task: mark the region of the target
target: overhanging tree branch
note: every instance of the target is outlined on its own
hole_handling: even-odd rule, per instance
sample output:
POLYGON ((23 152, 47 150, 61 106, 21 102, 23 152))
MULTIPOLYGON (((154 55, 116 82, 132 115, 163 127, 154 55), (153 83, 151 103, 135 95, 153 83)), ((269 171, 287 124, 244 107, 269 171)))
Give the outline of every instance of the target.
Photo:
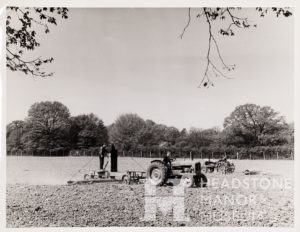
MULTIPOLYGON (((202 77, 200 83, 198 87, 209 87, 214 85, 212 79, 214 77, 221 77, 229 79, 232 79, 225 74, 235 69, 236 65, 230 65, 226 64, 220 51, 219 46, 214 34, 213 25, 213 21, 220 20, 225 21, 225 23, 227 19, 229 25, 224 28, 220 28, 218 32, 224 36, 234 36, 235 34, 232 27, 236 27, 238 29, 247 29, 253 27, 257 27, 257 25, 249 23, 248 17, 239 17, 236 13, 243 8, 232 8, 228 7, 226 8, 205 8, 201 9, 201 12, 195 17, 200 18, 203 14, 205 17, 205 21, 208 26, 208 47, 206 57, 206 63, 202 77), (212 59, 213 53, 214 51, 217 56, 220 64, 217 64, 215 60, 212 59)), ((288 17, 292 15, 288 8, 277 8, 273 7, 271 9, 276 15, 278 17, 281 15, 288 17)), ((191 8, 188 8, 188 21, 183 30, 180 36, 181 40, 191 23, 191 8)), ((262 8, 258 7, 254 9, 259 13, 259 17, 263 17, 269 12, 270 8, 262 8)))
POLYGON ((30 51, 41 45, 36 39, 36 31, 34 30, 34 26, 43 27, 45 33, 50 33, 49 25, 57 25, 56 19, 55 17, 59 15, 64 19, 68 19, 68 8, 56 8, 52 7, 48 8, 47 7, 41 8, 30 8, 8 7, 7 10, 8 12, 6 22, 6 66, 12 71, 19 71, 34 76, 45 77, 52 76, 54 72, 47 73, 41 69, 44 64, 50 63, 54 60, 52 57, 48 58, 43 58, 39 57, 32 60, 26 60, 23 56, 25 51, 30 51))
POLYGON ((180 36, 181 40, 182 39, 184 34, 185 34, 186 29, 189 27, 191 19, 191 8, 188 8, 188 21, 183 30, 180 36))

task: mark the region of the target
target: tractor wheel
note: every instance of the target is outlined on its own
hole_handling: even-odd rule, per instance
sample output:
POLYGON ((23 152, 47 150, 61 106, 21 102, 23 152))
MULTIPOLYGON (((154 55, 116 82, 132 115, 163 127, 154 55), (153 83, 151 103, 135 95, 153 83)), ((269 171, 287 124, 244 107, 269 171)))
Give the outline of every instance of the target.
POLYGON ((234 164, 230 164, 230 165, 227 171, 229 173, 233 173, 235 170, 235 165, 234 164))
POLYGON ((199 174, 201 175, 195 176, 194 180, 195 178, 195 185, 198 187, 206 187, 207 185, 207 181, 208 181, 206 176, 203 174, 199 174))
POLYGON ((125 184, 128 184, 129 185, 131 181, 130 178, 131 177, 127 174, 128 175, 124 175, 122 178, 122 182, 125 184))
POLYGON ((166 182, 167 178, 168 169, 167 168, 163 163, 158 162, 154 162, 152 163, 151 163, 147 170, 147 178, 151 184, 155 185, 155 186, 159 185, 163 185, 166 182))
POLYGON ((180 185, 186 188, 189 188, 193 186, 194 184, 194 180, 193 176, 189 175, 183 175, 181 178, 180 185))

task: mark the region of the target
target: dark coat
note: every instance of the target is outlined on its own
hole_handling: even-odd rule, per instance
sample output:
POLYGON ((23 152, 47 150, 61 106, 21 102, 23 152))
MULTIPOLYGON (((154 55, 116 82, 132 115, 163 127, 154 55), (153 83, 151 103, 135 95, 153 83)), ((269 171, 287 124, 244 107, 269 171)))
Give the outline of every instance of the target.
POLYGON ((102 146, 100 149, 100 157, 103 158, 106 154, 108 151, 107 151, 105 146, 102 146))

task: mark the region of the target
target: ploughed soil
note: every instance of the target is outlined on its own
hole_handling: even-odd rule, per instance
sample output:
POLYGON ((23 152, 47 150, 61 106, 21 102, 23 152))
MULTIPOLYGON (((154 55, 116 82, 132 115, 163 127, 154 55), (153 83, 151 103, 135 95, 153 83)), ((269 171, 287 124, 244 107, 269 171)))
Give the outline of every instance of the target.
POLYGON ((293 185, 292 181, 281 175, 259 172, 254 175, 245 175, 240 170, 232 174, 210 173, 206 174, 209 180, 208 186, 204 188, 191 188, 183 190, 185 194, 172 198, 174 186, 157 186, 155 195, 149 195, 145 190, 144 184, 134 184, 128 185, 116 182, 112 183, 100 183, 77 185, 32 185, 21 183, 7 184, 7 199, 6 204, 7 227, 92 227, 115 226, 246 226, 289 227, 294 225, 294 214, 293 185), (152 217, 149 221, 147 210, 149 201, 156 205, 155 221, 152 217), (173 209, 168 210, 168 201, 176 199, 173 209), (184 217, 176 217, 180 212, 184 212, 184 217), (180 201, 185 203, 180 205, 180 201))

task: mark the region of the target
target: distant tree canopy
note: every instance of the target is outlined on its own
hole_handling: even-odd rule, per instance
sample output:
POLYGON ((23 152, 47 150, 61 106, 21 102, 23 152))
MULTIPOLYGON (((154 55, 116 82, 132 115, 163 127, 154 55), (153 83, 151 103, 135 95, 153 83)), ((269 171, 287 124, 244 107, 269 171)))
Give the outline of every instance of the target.
POLYGON ((61 152, 68 151, 72 149, 84 149, 92 147, 98 147, 108 142, 108 135, 107 130, 103 123, 103 121, 93 114, 70 117, 69 109, 61 103, 55 101, 53 102, 46 101, 33 104, 28 111, 28 117, 23 121, 14 121, 8 124, 6 136, 7 142, 7 150, 10 151, 21 150, 40 154, 52 152, 61 152))
POLYGON ((184 128, 181 132, 176 128, 158 124, 150 120, 145 121, 136 114, 124 114, 118 117, 114 124, 108 127, 110 137, 110 141, 116 144, 118 148, 127 152, 130 151, 135 152, 146 151, 171 150, 177 153, 182 153, 191 151, 200 153, 201 152, 229 152, 238 151, 241 149, 254 149, 257 153, 261 155, 263 151, 276 151, 280 147, 288 153, 293 147, 293 125, 288 125, 282 116, 270 107, 263 107, 253 104, 246 104, 237 107, 224 121, 224 129, 214 128, 206 129, 192 128, 188 131, 184 128))
POLYGON ((145 121, 136 114, 125 114, 118 117, 113 125, 110 129, 111 129, 110 136, 112 142, 118 145, 119 148, 123 150, 128 151, 132 149, 137 147, 142 129, 146 127, 145 121))
POLYGON ((16 151, 28 151, 38 155, 45 154, 52 152, 59 154, 68 154, 68 151, 75 150, 89 150, 95 152, 103 143, 114 143, 117 149, 126 153, 130 152, 136 154, 141 152, 152 153, 163 153, 169 150, 173 152, 178 156, 193 152, 196 154, 209 154, 216 153, 222 155, 226 152, 232 154, 238 152, 247 153, 250 151, 254 153, 258 156, 262 156, 263 151, 273 154, 279 151, 283 154, 289 157, 293 149, 294 141, 294 125, 286 123, 283 117, 271 107, 252 104, 246 104, 236 107, 233 111, 224 121, 224 130, 216 127, 207 129, 193 128, 189 130, 183 129, 180 131, 175 127, 158 124, 151 120, 145 120, 136 114, 123 114, 118 117, 115 122, 107 127, 104 126, 103 121, 93 114, 84 114, 71 117, 68 108, 59 102, 40 102, 32 105, 29 110, 27 118, 23 121, 14 121, 8 124, 6 136, 7 140, 7 151, 12 153, 16 151))
POLYGON ((16 120, 8 124, 6 128, 6 134, 7 142, 6 147, 7 145, 7 150, 23 150, 24 148, 22 140, 22 136, 24 132, 25 128, 25 122, 20 120, 16 120))
POLYGON ((92 114, 85 115, 81 115, 73 117, 71 117, 70 122, 71 120, 70 136, 73 149, 74 148, 80 149, 82 148, 99 147, 103 144, 108 142, 108 135, 106 127, 104 125, 102 120, 100 119, 95 115, 91 113, 92 114))
POLYGON ((47 102, 42 102, 33 104, 29 110, 28 114, 28 118, 25 120, 26 124, 26 129, 24 137, 24 146, 27 150, 31 150, 42 151, 47 150, 47 151, 60 148, 63 149, 70 149, 70 144, 68 140, 68 133, 70 126, 69 118, 70 114, 68 108, 62 104, 58 102, 47 102))
POLYGON ((220 131, 216 128, 203 130, 204 129, 192 128, 191 128, 187 136, 186 137, 186 142, 191 146, 197 148, 195 149, 200 149, 200 148, 209 146, 213 144, 217 144, 220 131))
POLYGON ((286 143, 284 136, 279 136, 287 133, 288 129, 288 125, 285 121, 283 117, 279 115, 279 113, 274 111, 270 106, 263 107, 253 104, 247 104, 236 107, 229 117, 225 118, 224 124, 224 128, 227 134, 228 142, 234 145, 243 145, 252 146, 272 144, 275 145, 280 145, 286 143))
POLYGON ((115 143, 118 147, 126 151, 132 150, 145 149, 151 149, 151 147, 160 146, 175 146, 179 142, 181 135, 178 129, 174 127, 168 127, 164 125, 156 123, 150 120, 145 121, 136 114, 124 114, 119 116, 113 125, 109 127, 109 133, 111 142, 115 143))

